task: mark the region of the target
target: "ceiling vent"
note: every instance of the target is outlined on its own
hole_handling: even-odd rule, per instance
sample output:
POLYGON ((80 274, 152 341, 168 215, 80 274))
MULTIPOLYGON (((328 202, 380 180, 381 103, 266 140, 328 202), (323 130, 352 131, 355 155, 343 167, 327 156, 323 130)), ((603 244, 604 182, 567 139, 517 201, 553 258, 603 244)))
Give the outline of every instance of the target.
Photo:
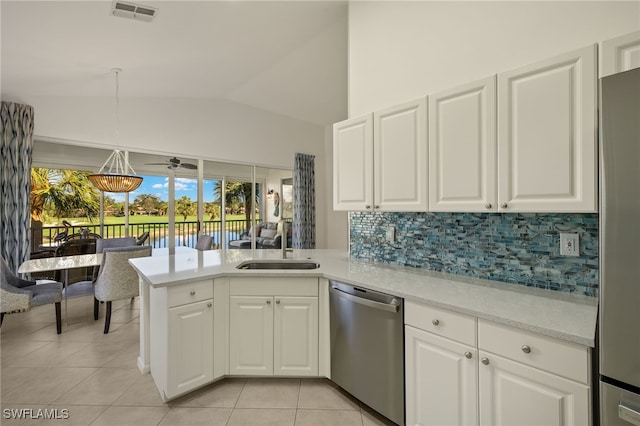
POLYGON ((147 22, 151 22, 157 14, 158 9, 147 6, 138 5, 131 3, 119 1, 113 1, 111 12, 113 16, 127 18, 147 22))

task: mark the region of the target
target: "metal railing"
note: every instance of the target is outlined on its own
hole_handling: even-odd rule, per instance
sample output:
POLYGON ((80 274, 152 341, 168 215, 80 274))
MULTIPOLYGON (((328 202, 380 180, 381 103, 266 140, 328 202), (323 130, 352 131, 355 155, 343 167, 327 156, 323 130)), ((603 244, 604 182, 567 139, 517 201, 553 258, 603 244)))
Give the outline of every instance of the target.
MULTIPOLYGON (((31 228, 33 252, 38 251, 53 245, 56 236, 65 232, 69 235, 82 233, 87 231, 95 234, 99 234, 104 238, 117 238, 126 236, 125 224, 103 224, 101 233, 99 224, 87 225, 72 226, 67 229, 63 226, 44 226, 40 228, 31 228)), ((163 248, 169 246, 168 223, 157 222, 159 223, 149 223, 129 224, 129 236, 137 237, 145 232, 149 232, 149 244, 156 248, 163 248)), ((175 222, 175 246, 182 246, 195 247, 198 234, 198 221, 175 222)), ((240 238, 242 234, 248 232, 245 220, 226 220, 226 244, 228 249, 228 242, 240 238)), ((214 220, 202 222, 202 233, 210 235, 214 238, 214 248, 219 248, 222 240, 222 220, 214 220)), ((257 223, 262 222, 258 219, 257 223)))

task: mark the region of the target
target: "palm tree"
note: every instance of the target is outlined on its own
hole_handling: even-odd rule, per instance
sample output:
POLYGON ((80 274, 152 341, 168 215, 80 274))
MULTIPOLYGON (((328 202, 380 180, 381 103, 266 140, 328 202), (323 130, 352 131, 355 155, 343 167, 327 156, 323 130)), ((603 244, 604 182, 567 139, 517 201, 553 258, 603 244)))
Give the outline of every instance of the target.
MULTIPOLYGON (((252 182, 247 182, 236 181, 234 182, 226 182, 224 194, 225 198, 225 202, 227 206, 231 206, 235 204, 240 204, 244 206, 245 219, 246 225, 245 225, 247 232, 250 228, 251 224, 251 210, 252 204, 251 200, 252 190, 252 182)), ((221 199, 221 195, 222 181, 216 181, 214 188, 214 195, 219 199, 221 199)), ((259 204, 259 185, 256 185, 256 191, 255 195, 256 199, 256 204, 259 204)))
POLYGON ((77 211, 82 211, 83 215, 90 219, 94 219, 99 210, 99 193, 93 186, 88 179, 89 172, 40 168, 31 168, 31 189, 30 194, 32 219, 36 221, 42 221, 45 211, 51 210, 56 217, 67 217, 74 216, 77 211))
POLYGON ((191 199, 187 196, 182 196, 180 199, 176 200, 175 207, 175 213, 183 215, 183 221, 186 221, 188 216, 195 213, 196 206, 191 199))

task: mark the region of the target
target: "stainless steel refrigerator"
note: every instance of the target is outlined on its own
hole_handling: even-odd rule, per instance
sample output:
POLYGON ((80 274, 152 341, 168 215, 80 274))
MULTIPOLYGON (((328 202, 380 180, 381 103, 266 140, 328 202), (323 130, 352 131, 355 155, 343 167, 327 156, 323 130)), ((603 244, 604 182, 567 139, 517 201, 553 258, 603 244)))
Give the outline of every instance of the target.
POLYGON ((600 184, 601 188, 600 229, 600 312, 599 316, 600 396, 600 418, 602 426, 640 426, 640 68, 601 79, 601 107, 600 184))

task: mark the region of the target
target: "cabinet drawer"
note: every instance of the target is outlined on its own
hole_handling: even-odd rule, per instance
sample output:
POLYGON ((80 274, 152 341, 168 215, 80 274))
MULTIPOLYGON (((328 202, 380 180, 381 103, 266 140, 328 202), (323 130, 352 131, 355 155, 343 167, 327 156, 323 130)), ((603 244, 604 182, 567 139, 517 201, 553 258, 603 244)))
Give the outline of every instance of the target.
POLYGON ((213 298, 213 280, 208 280, 173 286, 168 288, 168 303, 169 307, 173 307, 195 302, 201 301, 213 298))
POLYGON ((290 296, 318 296, 318 278, 266 277, 268 278, 256 277, 247 278, 230 278, 230 295, 247 296, 263 296, 267 295, 290 296))
POLYGON ((479 319, 478 326, 478 348, 483 350, 571 379, 586 384, 590 384, 590 362, 589 349, 583 346, 503 325, 479 319))
POLYGON ((476 346, 476 318, 446 310, 420 304, 407 300, 405 303, 405 324, 457 341, 473 346, 476 346))

